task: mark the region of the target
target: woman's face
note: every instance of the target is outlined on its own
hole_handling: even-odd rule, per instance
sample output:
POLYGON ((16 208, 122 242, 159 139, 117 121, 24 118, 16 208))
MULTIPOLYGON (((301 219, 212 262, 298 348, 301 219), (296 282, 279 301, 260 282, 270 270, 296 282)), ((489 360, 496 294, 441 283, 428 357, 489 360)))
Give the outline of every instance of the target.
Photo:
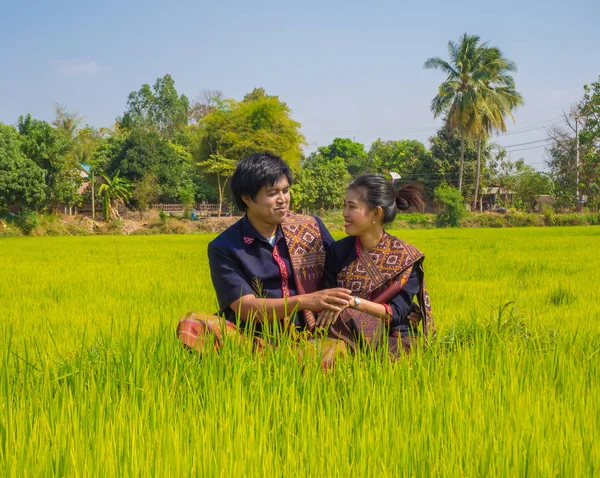
POLYGON ((354 236, 359 236, 363 234, 373 227, 377 227, 376 209, 372 210, 369 206, 362 198, 361 189, 351 189, 347 191, 343 212, 345 232, 349 235, 354 236))

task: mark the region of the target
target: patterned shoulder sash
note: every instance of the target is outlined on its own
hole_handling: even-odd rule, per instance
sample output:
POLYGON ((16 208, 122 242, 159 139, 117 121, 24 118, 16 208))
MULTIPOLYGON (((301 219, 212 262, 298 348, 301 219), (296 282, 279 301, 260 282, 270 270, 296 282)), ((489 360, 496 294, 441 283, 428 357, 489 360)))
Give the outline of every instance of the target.
POLYGON ((358 257, 340 271, 337 277, 338 286, 350 289, 355 294, 365 298, 375 290, 410 268, 417 262, 425 256, 413 246, 384 232, 383 237, 378 245, 369 251, 365 251, 361 246, 358 236, 356 240, 358 257))
MULTIPOLYGON (((316 291, 323 276, 326 256, 326 252, 324 247, 318 222, 313 217, 289 213, 281 226, 289 251, 298 294, 311 293, 316 291)), ((315 315, 309 311, 304 311, 304 316, 308 329, 313 330, 315 323, 315 315)))

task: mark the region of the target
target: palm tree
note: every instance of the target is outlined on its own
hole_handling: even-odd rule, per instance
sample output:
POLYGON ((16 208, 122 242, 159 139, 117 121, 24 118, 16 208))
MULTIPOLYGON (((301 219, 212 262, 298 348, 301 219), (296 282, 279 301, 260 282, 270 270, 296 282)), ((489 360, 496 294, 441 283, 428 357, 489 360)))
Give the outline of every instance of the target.
POLYGON ((78 130, 74 139, 72 149, 70 153, 82 171, 85 171, 91 185, 92 219, 95 219, 95 182, 97 165, 94 157, 94 152, 98 147, 100 143, 101 135, 97 130, 86 126, 85 128, 78 130))
POLYGON ((506 117, 510 117, 514 121, 512 110, 523 104, 523 96, 516 91, 514 80, 509 72, 516 71, 516 64, 505 58, 499 48, 487 48, 484 53, 483 62, 483 68, 488 76, 484 78, 479 88, 479 99, 480 121, 476 127, 477 147, 477 165, 476 180, 473 207, 476 208, 479 189, 481 166, 481 144, 482 138, 490 136, 494 131, 506 132, 506 117))
POLYGON ((56 117, 52 124, 65 137, 70 140, 74 139, 78 129, 84 119, 76 112, 71 112, 67 111, 66 107, 55 102, 54 108, 56 117))
POLYGON ((120 200, 128 200, 132 195, 132 183, 127 179, 119 176, 120 172, 118 170, 112 179, 106 175, 102 175, 105 182, 99 187, 99 194, 102 196, 104 220, 107 221, 114 217, 118 217, 119 215, 114 204, 115 203, 120 200))
POLYGON ((479 128, 478 124, 481 120, 478 105, 478 88, 487 76, 483 68, 484 64, 483 59, 487 43, 480 44, 480 37, 476 35, 469 35, 464 33, 458 44, 452 41, 448 42, 449 62, 439 57, 428 58, 423 67, 429 69, 438 69, 447 74, 447 78, 438 88, 438 93, 431 102, 431 110, 436 118, 441 115, 446 115, 446 127, 451 131, 458 131, 461 139, 459 175, 459 182, 458 189, 462 192, 464 161, 465 138, 474 136, 479 128))

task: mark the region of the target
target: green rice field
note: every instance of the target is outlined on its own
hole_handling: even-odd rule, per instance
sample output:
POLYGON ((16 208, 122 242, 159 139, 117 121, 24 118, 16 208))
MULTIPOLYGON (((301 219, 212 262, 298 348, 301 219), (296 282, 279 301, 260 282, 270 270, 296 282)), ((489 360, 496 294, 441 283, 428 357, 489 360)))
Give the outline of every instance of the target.
POLYGON ((468 476, 599 476, 600 466, 600 226, 560 228, 421 230, 391 231, 424 251, 426 276, 438 328, 438 336, 432 347, 392 364, 378 356, 355 356, 338 363, 334 370, 324 374, 316 357, 300 360, 286 342, 275 352, 260 356, 232 343, 220 353, 201 357, 184 352, 175 338, 176 319, 190 311, 213 312, 217 309, 205 254, 210 235, 10 238, 0 239, 0 476, 48 476, 468 476))

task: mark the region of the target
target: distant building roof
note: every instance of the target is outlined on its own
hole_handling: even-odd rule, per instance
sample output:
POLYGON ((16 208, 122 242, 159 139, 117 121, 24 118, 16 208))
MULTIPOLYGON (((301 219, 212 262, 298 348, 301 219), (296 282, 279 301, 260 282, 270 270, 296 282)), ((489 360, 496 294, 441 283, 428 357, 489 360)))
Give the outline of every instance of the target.
POLYGON ((551 204, 555 203, 555 199, 550 195, 541 195, 536 198, 536 202, 538 203, 542 203, 551 204))
MULTIPOLYGON (((505 194, 506 192, 505 190, 497 186, 494 186, 490 187, 486 187, 482 188, 482 191, 484 195, 486 195, 505 194)), ((509 190, 507 194, 514 194, 514 192, 509 190)))

